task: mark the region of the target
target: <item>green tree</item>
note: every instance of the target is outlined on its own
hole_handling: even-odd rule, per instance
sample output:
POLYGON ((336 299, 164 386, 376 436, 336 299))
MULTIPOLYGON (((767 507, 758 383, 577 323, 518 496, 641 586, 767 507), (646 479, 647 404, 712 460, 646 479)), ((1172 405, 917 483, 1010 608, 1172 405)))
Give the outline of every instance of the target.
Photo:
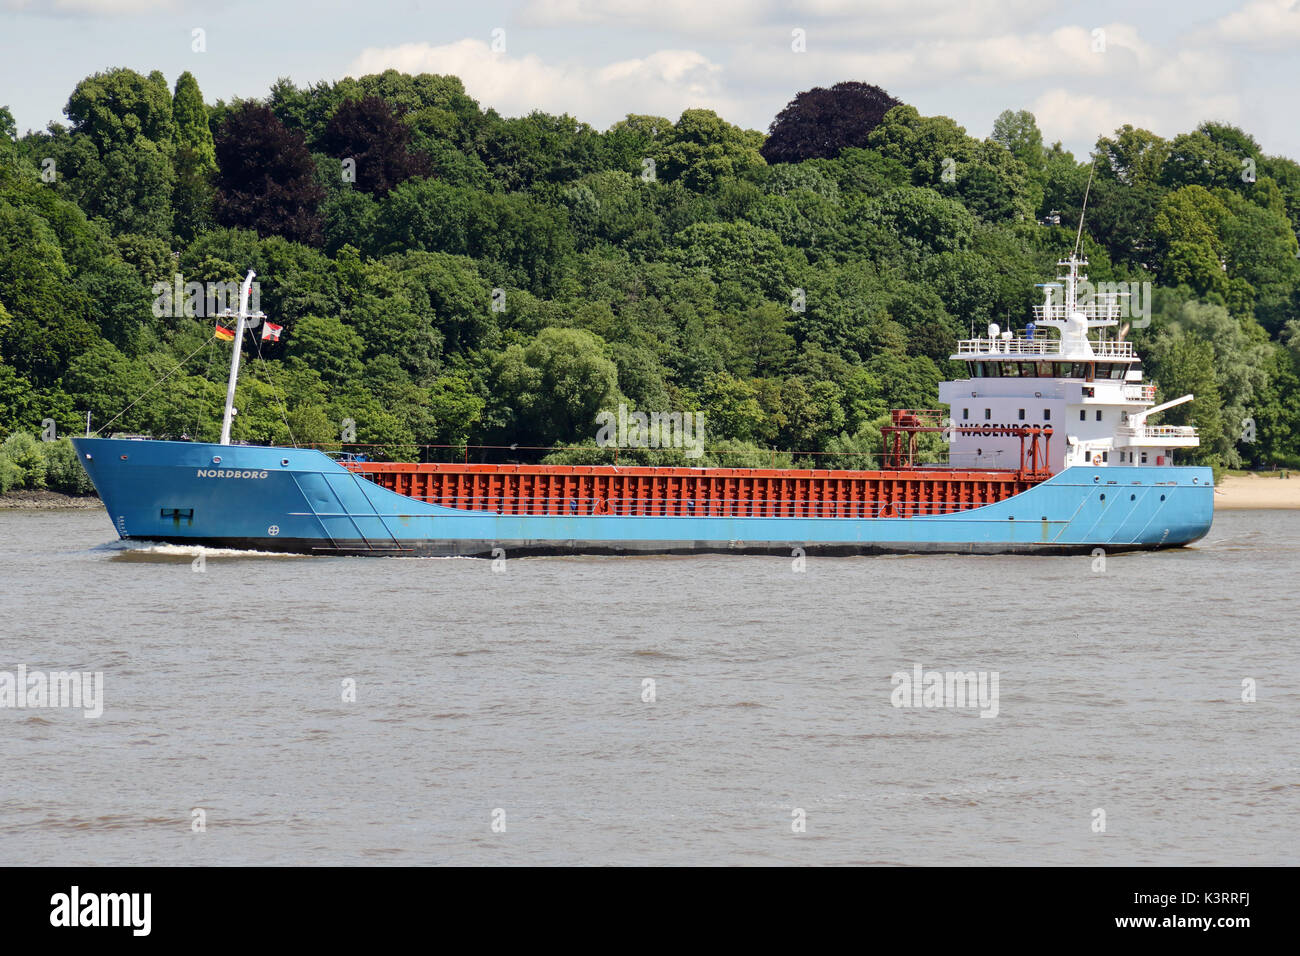
POLYGON ((886 230, 898 236, 905 245, 919 253, 937 253, 958 251, 968 247, 974 234, 975 224, 970 212, 958 201, 945 198, 929 188, 902 188, 890 192, 864 207, 863 220, 877 223, 886 230))
POLYGON ((16 432, 9 435, 0 445, 0 477, 7 471, 10 476, 7 480, 14 486, 31 489, 40 489, 46 487, 46 463, 41 444, 31 435, 25 432, 16 432))
POLYGON ((93 494, 95 489, 93 484, 81 463, 71 442, 66 436, 57 441, 45 444, 42 448, 46 469, 45 481, 50 489, 66 494, 83 496, 93 494))
POLYGON ((705 191, 715 189, 723 179, 735 177, 766 164, 759 151, 763 141, 761 133, 744 130, 725 121, 712 111, 701 109, 688 109, 682 113, 677 123, 658 140, 655 155, 658 177, 668 182, 679 180, 690 189, 705 191))
POLYGON ((129 69, 119 68, 95 74, 81 81, 72 94, 64 111, 73 124, 73 132, 86 135, 102 153, 116 148, 134 147, 144 140, 168 152, 174 139, 172 100, 166 86, 129 69))
POLYGON ((328 384, 341 385, 354 379, 360 374, 365 344, 360 335, 336 316, 311 316, 303 318, 297 322, 286 355, 290 362, 315 371, 328 384))
POLYGON ((574 441, 595 433, 596 412, 614 407, 617 394, 617 367, 605 354, 605 342, 584 330, 547 328, 525 346, 511 345, 497 358, 492 367, 491 417, 504 436, 525 443, 548 444, 574 441))
POLYGON ((1232 317, 1224 306, 1192 301, 1180 301, 1168 294, 1158 297, 1152 328, 1141 344, 1153 379, 1159 384, 1161 402, 1191 392, 1197 398, 1187 406, 1169 410, 1164 420, 1172 424, 1192 423, 1202 430, 1199 459, 1237 468, 1241 462, 1237 441, 1242 421, 1251 416, 1258 399, 1266 387, 1274 353, 1261 330, 1251 321, 1247 325, 1232 317))
POLYGON ((1195 401, 1163 413, 1162 423, 1178 425, 1191 424, 1198 428, 1200 447, 1189 454, 1193 461, 1206 464, 1233 465, 1232 436, 1229 417, 1225 413, 1217 385, 1214 367, 1214 351, 1210 344, 1194 335, 1174 335, 1151 348, 1147 359, 1152 377, 1160 386, 1158 398, 1163 401, 1187 394, 1195 394, 1195 401))
POLYGON ((1125 124, 1116 131, 1114 137, 1099 137, 1094 154, 1098 173, 1101 178, 1110 178, 1125 186, 1151 186, 1161 182, 1163 169, 1172 151, 1168 141, 1150 131, 1125 124))
POLYGON ((1173 190, 1188 186, 1242 188, 1248 184, 1243 176, 1248 170, 1247 161, 1259 159, 1259 147, 1243 135, 1223 135, 1233 128, 1212 124, 1203 124, 1195 132, 1175 137, 1169 144, 1169 153, 1161 169, 1161 183, 1173 190))
POLYGON ((0 319, 0 358, 38 385, 52 384, 66 368, 70 358, 87 348, 96 338, 95 328, 85 317, 88 310, 85 299, 72 280, 72 273, 63 257, 59 239, 47 221, 27 208, 16 208, 0 198, 0 300, 8 314, 0 319))
POLYGON ((1170 285, 1185 284, 1202 296, 1211 293, 1226 294, 1228 279, 1225 269, 1225 248, 1222 236, 1231 215, 1223 203, 1202 186, 1191 185, 1169 192, 1157 207, 1154 224, 1162 280, 1170 285))
POLYGON ((707 269, 712 276, 721 281, 735 281, 745 286, 766 290, 774 297, 787 298, 792 284, 787 269, 781 242, 774 233, 743 222, 730 223, 697 223, 677 234, 674 259, 689 268, 707 269))
POLYGON ((174 125, 174 161, 176 180, 173 196, 176 232, 183 238, 190 238, 212 225, 212 205, 215 193, 214 181, 217 170, 215 146, 209 123, 209 115, 196 80, 187 70, 177 79, 172 105, 174 125))
POLYGON ((1046 169, 1042 136, 1032 112, 1024 110, 1004 110, 995 120, 990 139, 1004 147, 1016 157, 1034 177, 1041 177, 1046 169))

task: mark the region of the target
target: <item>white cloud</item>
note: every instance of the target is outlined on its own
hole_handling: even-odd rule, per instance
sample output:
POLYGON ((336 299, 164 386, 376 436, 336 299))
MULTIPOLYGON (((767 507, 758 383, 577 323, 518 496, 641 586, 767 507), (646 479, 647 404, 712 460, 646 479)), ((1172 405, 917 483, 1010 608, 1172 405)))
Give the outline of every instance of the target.
POLYGON ((425 72, 460 76, 471 96, 507 115, 523 115, 535 109, 556 113, 567 113, 598 126, 607 126, 634 112, 664 115, 675 119, 685 108, 706 107, 728 118, 740 111, 737 102, 722 91, 722 67, 693 50, 661 50, 644 57, 611 62, 600 67, 571 62, 549 63, 532 53, 517 57, 493 52, 487 43, 469 38, 448 44, 408 43, 393 47, 365 49, 350 65, 348 73, 357 76, 392 69, 413 73, 425 72))
POLYGON ((1108 135, 1126 123, 1168 138, 1191 131, 1204 120, 1240 122, 1241 104, 1237 97, 1229 94, 1152 99, 1148 97, 1110 97, 1088 94, 1077 94, 1063 88, 1053 88, 1039 95, 1031 108, 1047 142, 1060 141, 1092 145, 1100 135, 1108 135))
POLYGON ((1032 110, 1047 143, 1057 141, 1094 143, 1099 136, 1108 134, 1125 124, 1158 132, 1156 116, 1104 97, 1087 94, 1076 94, 1060 87, 1044 91, 1035 101, 1032 110))
POLYGON ((818 48, 809 40, 809 52, 801 55, 782 50, 756 48, 738 59, 738 68, 754 79, 762 75, 788 78, 796 84, 830 76, 857 79, 891 88, 944 86, 956 83, 1002 84, 1041 81, 1071 76, 1096 82, 1122 77, 1127 82, 1143 82, 1143 78, 1162 77, 1161 83, 1185 89, 1213 87, 1223 72, 1219 58, 1203 59, 1182 54, 1171 55, 1142 41, 1134 27, 1118 22, 1095 28, 1066 26, 1047 33, 1005 34, 980 38, 928 39, 876 50, 818 48), (1094 28, 1104 30, 1104 51, 1095 51, 1094 28))
POLYGON ((1300 0, 1256 0, 1217 20, 1211 31, 1211 35, 1224 42, 1262 48, 1276 48, 1294 43, 1300 39, 1300 0))
POLYGON ((807 29, 809 36, 866 38, 961 34, 1003 29, 1007 24, 1028 24, 1060 5, 1054 0, 969 0, 955 5, 951 0, 874 0, 869 4, 856 0, 638 0, 529 0, 521 13, 521 22, 531 27, 608 26, 693 35, 713 35, 718 40, 753 39, 759 31, 771 33, 774 38, 788 37, 791 28, 807 29))
POLYGON ((721 28, 735 28, 765 17, 766 3, 741 0, 657 0, 651 3, 644 0, 530 0, 521 11, 520 20, 524 25, 548 27, 595 26, 620 26, 687 34, 711 33, 721 28))
POLYGON ((83 14, 98 16, 132 15, 147 12, 170 11, 180 5, 176 0, 2 0, 4 9, 18 13, 54 16, 65 16, 83 14))

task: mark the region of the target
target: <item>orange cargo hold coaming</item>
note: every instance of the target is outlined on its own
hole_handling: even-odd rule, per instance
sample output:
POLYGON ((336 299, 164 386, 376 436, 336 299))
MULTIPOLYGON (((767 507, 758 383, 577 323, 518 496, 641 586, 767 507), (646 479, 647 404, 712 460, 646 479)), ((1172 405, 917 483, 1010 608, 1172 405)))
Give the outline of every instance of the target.
POLYGON ((1026 491, 1048 476, 1006 470, 966 471, 945 468, 867 471, 725 468, 711 468, 431 463, 424 464, 344 461, 346 468, 389 490, 414 499, 461 510, 533 515, 600 514, 632 516, 685 516, 877 518, 946 514, 994 503, 1026 491))

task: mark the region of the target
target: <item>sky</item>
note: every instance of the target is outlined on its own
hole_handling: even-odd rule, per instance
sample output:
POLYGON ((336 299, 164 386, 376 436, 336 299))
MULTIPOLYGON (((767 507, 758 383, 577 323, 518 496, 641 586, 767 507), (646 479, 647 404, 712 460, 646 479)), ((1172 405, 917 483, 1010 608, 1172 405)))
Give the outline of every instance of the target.
POLYGON ((1048 143, 1059 140, 1082 158, 1100 136, 1127 122, 1170 138, 1209 119, 1237 124, 1256 137, 1266 152, 1300 159, 1300 135, 1295 98, 1300 76, 1300 0, 1184 0, 1180 2, 1007 0, 485 0, 440 3, 429 0, 369 0, 362 4, 325 0, 0 0, 0 105, 9 105, 21 132, 65 120, 62 110, 77 81, 92 73, 119 66, 164 73, 172 84, 183 70, 194 73, 208 102, 265 95, 274 80, 285 75, 300 85, 391 69, 459 75, 471 96, 505 115, 566 112, 603 130, 630 112, 677 117, 684 108, 708 107, 737 125, 766 131, 776 113, 799 91, 848 79, 874 83, 927 115, 950 115, 975 136, 988 137, 996 115, 1006 108, 1032 110, 1048 143))

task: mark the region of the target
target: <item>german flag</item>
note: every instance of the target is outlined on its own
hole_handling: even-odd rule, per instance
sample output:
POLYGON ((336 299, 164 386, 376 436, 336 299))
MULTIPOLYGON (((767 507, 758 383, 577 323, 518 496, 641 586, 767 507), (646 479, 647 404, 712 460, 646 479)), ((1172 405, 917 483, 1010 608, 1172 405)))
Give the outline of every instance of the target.
POLYGON ((215 327, 215 337, 225 341, 233 341, 235 337, 234 331, 223 326, 218 323, 215 327))

